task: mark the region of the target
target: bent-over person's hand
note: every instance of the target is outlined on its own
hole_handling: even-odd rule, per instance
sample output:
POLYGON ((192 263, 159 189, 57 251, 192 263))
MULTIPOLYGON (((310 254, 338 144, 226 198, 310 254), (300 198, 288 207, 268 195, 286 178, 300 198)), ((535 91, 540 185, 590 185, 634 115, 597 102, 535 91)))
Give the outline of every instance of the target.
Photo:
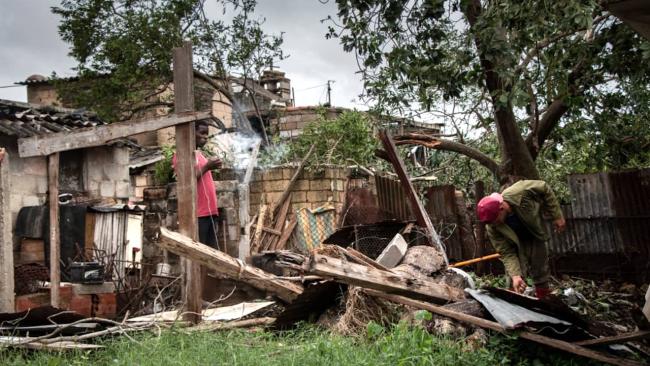
POLYGON ((553 223, 554 227, 556 232, 559 233, 563 232, 566 228, 566 222, 564 218, 562 217, 563 218, 556 219, 553 223))
POLYGON ((519 293, 523 293, 526 289, 527 286, 526 283, 521 276, 512 276, 512 286, 515 292, 519 293))

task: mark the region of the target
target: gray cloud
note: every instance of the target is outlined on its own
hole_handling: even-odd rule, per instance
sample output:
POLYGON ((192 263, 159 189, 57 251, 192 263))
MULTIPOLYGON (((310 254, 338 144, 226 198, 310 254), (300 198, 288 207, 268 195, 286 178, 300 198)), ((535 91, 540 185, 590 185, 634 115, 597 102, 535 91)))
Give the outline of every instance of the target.
MULTIPOLYGON (((364 108, 352 102, 362 91, 362 85, 359 79, 354 55, 344 52, 336 40, 326 40, 325 35, 327 28, 320 20, 337 13, 335 3, 331 0, 323 4, 317 0, 259 0, 255 15, 266 18, 265 30, 270 33, 284 32, 285 43, 284 50, 291 57, 278 63, 279 68, 292 80, 292 85, 296 92, 297 105, 312 105, 325 102, 324 92, 326 80, 334 80, 332 94, 333 104, 339 106, 364 108)), ((63 76, 73 75, 74 60, 67 56, 69 46, 60 39, 57 29, 58 18, 50 12, 50 7, 58 5, 58 0, 3 0, 1 7, 3 15, 0 19, 0 43, 2 47, 0 54, 0 86, 8 86, 33 74, 49 75, 54 71, 63 76)), ((0 89, 0 99, 26 101, 25 87, 13 87, 0 89)))

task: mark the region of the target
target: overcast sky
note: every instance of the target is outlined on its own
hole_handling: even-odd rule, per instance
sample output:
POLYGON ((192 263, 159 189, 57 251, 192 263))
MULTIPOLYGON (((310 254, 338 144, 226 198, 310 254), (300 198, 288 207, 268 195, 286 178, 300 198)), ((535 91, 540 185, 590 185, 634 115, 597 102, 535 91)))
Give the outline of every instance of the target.
MULTIPOLYGON (((277 64, 290 80, 296 95, 296 105, 314 105, 325 102, 325 85, 328 80, 336 80, 332 85, 332 97, 333 105, 354 108, 365 109, 357 97, 363 91, 353 54, 345 53, 337 40, 325 40, 326 25, 319 21, 337 12, 334 0, 323 4, 318 0, 258 0, 256 14, 266 18, 265 29, 267 33, 285 32, 284 52, 291 57, 277 64)), ((22 81, 32 74, 51 75, 53 71, 62 76, 70 76, 74 75, 71 69, 76 63, 67 55, 69 46, 60 39, 57 29, 59 18, 50 12, 50 7, 60 4, 58 0, 0 0, 0 99, 26 101, 26 87, 11 87, 15 82, 22 81)))

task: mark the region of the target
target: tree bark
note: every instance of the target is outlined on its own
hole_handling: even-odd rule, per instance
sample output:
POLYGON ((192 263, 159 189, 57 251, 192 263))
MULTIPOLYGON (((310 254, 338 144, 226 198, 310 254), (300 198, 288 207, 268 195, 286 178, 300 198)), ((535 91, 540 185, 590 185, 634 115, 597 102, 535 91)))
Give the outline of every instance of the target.
POLYGON ((394 140, 397 145, 415 144, 427 147, 433 149, 456 152, 466 156, 477 161, 493 173, 498 179, 500 176, 499 165, 492 159, 479 150, 458 142, 436 138, 431 136, 412 133, 402 135, 396 136, 395 135, 394 140))
MULTIPOLYGON (((500 139, 500 144, 502 148, 502 162, 507 163, 508 171, 502 171, 504 174, 520 176, 532 179, 539 179, 539 174, 536 168, 532 157, 526 145, 519 129, 516 123, 516 119, 510 103, 503 107, 499 102, 498 98, 503 92, 507 92, 508 88, 504 80, 495 70, 494 64, 485 57, 485 48, 476 34, 474 40, 479 55, 487 89, 490 93, 495 113, 495 117, 497 129, 500 139)), ((482 10, 480 0, 471 0, 463 10, 468 20, 470 27, 474 28, 482 10)))

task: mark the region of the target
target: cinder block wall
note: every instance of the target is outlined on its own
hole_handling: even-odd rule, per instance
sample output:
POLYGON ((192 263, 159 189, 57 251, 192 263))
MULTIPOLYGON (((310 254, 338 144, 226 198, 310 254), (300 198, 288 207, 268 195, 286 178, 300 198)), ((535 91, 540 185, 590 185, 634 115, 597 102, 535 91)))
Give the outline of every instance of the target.
MULTIPOLYGON (((314 209, 328 204, 334 206, 338 214, 342 209, 345 192, 348 169, 343 167, 330 166, 318 171, 303 171, 292 190, 291 200, 293 209, 307 208, 314 209)), ((261 204, 274 205, 281 197, 295 171, 296 167, 275 167, 261 171, 256 168, 250 187, 250 216, 258 214, 261 204)))

